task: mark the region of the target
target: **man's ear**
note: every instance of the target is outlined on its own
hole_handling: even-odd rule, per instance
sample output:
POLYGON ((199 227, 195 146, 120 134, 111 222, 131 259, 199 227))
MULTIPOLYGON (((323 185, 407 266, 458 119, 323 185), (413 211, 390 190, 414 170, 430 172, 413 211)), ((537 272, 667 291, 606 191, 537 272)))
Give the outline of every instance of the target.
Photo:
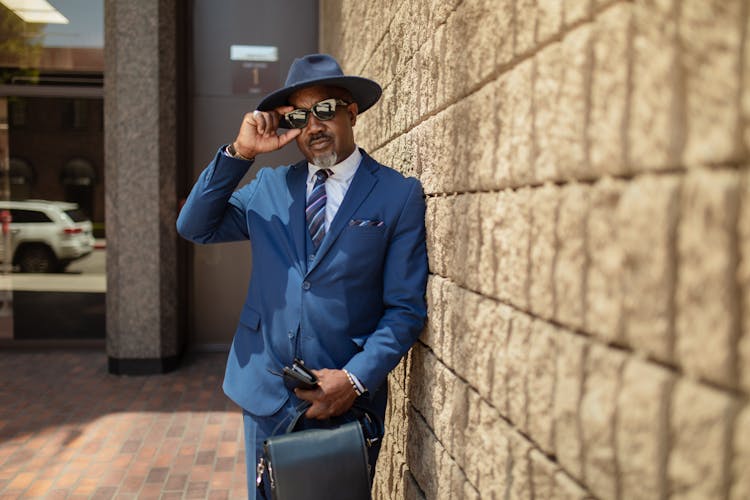
POLYGON ((355 102, 351 102, 347 107, 347 112, 349 113, 351 125, 354 126, 356 123, 356 118, 358 114, 358 104, 355 102))

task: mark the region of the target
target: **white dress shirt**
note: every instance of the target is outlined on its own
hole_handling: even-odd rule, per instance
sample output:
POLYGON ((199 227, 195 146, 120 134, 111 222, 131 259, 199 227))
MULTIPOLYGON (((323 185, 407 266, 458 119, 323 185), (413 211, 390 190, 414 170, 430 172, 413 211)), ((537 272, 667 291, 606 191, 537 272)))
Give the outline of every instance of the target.
MULTIPOLYGON (((331 223, 337 212, 357 170, 362 159, 362 155, 355 144, 354 152, 348 157, 339 163, 329 168, 334 173, 325 181, 326 197, 325 228, 328 232, 331 223)), ((309 198, 315 182, 315 173, 322 168, 308 162, 308 175, 306 189, 306 196, 309 198)))

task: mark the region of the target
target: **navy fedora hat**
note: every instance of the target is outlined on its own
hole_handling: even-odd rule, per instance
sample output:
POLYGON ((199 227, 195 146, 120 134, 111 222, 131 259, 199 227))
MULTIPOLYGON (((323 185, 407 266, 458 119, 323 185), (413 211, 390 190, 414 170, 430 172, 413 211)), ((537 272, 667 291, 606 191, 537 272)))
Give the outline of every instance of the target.
MULTIPOLYGON (((318 85, 341 87, 349 91, 358 106, 359 113, 364 112, 376 103, 382 94, 382 89, 379 84, 372 80, 362 77, 345 75, 337 61, 331 56, 327 54, 310 54, 294 60, 290 67, 284 87, 265 96, 256 109, 262 111, 269 111, 281 106, 288 105, 288 99, 291 94, 303 88, 318 85)), ((285 126, 283 118, 280 126, 285 126)))

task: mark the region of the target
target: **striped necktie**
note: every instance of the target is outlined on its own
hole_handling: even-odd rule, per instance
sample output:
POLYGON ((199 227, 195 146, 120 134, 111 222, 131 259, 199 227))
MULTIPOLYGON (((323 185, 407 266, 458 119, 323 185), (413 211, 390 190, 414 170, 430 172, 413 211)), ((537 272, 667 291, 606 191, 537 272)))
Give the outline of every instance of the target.
POLYGON ((307 201, 306 216, 308 227, 315 249, 317 249, 325 236, 325 209, 327 197, 325 187, 325 182, 332 172, 326 169, 320 169, 315 174, 316 179, 311 193, 307 201))

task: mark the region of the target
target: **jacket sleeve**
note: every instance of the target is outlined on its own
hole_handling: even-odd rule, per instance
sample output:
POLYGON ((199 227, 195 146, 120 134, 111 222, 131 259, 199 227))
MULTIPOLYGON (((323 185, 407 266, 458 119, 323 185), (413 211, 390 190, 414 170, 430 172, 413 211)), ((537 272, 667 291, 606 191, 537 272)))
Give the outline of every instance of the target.
POLYGON ((421 334, 426 318, 426 302, 425 298, 428 268, 425 233, 425 203, 420 183, 415 179, 410 179, 413 183, 398 220, 396 228, 388 248, 384 265, 383 292, 384 312, 375 331, 369 336, 361 351, 350 360, 344 368, 356 376, 367 389, 375 391, 385 380, 388 374, 398 363, 421 334))
POLYGON ((199 176, 177 218, 177 231, 184 238, 197 243, 212 243, 244 240, 249 238, 245 214, 247 203, 257 188, 260 177, 260 173, 253 182, 235 192, 234 190, 251 165, 249 162, 232 158, 222 153, 221 148, 212 161, 199 176))

